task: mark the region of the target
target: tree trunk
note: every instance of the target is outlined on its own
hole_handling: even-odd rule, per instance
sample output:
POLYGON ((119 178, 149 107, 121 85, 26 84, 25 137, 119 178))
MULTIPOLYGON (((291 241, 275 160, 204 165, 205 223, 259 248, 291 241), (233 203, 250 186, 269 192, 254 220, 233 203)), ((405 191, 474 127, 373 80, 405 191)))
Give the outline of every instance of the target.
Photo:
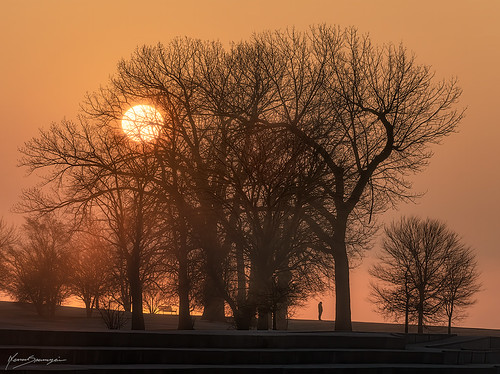
POLYGON ((277 309, 275 306, 272 312, 272 330, 277 330, 277 309))
MULTIPOLYGON (((235 320, 236 328, 239 330, 249 330, 251 326, 252 320, 255 315, 255 309, 252 307, 250 297, 250 291, 248 294, 246 289, 247 285, 246 281, 245 272, 243 250, 241 246, 237 246, 236 251, 237 282, 238 286, 236 297, 237 310, 233 311, 235 320)), ((251 281, 249 286, 250 288, 252 283, 251 281)))
POLYGON ((208 273, 207 278, 205 283, 204 296, 204 308, 203 312, 202 319, 213 322, 225 322, 224 299, 220 295, 218 291, 218 281, 213 279, 208 273))
POLYGON ((248 288, 248 292, 245 292, 245 298, 238 300, 237 310, 234 317, 235 317, 236 328, 239 330, 249 330, 254 320, 256 314, 257 296, 257 285, 255 271, 255 265, 252 263, 248 288))
POLYGON ((405 306, 405 333, 408 334, 409 326, 409 301, 407 298, 405 306))
POLYGON ((336 304, 335 327, 335 331, 352 331, 350 296, 349 262, 347 254, 347 249, 345 241, 345 237, 347 224, 347 216, 344 218, 337 216, 337 220, 334 227, 333 244, 333 250, 335 265, 335 278, 336 304))
POLYGON ((259 330, 269 330, 270 324, 270 317, 271 319, 270 311, 265 308, 260 307, 258 311, 258 315, 257 328, 259 330))
POLYGON ((234 316, 235 320, 236 328, 238 330, 249 330, 252 324, 252 319, 254 318, 255 314, 255 310, 252 306, 246 305, 241 306, 239 305, 237 310, 234 316))
POLYGON ((205 320, 213 322, 225 322, 224 300, 219 290, 222 283, 222 272, 221 259, 217 256, 215 254, 213 249, 208 249, 212 253, 207 253, 207 267, 206 278, 204 288, 204 309, 202 317, 205 320))
POLYGON ((44 305, 41 303, 35 302, 34 304, 36 312, 38 316, 44 316, 44 305))
MULTIPOLYGON (((228 235, 225 240, 225 247, 224 251, 228 253, 231 251, 231 247, 235 244, 236 269, 237 275, 237 283, 236 300, 236 304, 238 308, 242 307, 246 304, 247 294, 247 281, 245 271, 245 260, 244 256, 243 245, 240 240, 234 241, 232 237, 228 235)), ((237 225, 237 221, 239 217, 239 210, 238 205, 240 200, 236 198, 235 199, 234 207, 229 219, 229 225, 234 227, 237 225)))
POLYGON ((204 288, 204 309, 202 318, 209 321, 216 322, 225 322, 225 315, 224 300, 220 289, 223 285, 222 273, 223 275, 222 262, 224 257, 222 247, 218 245, 217 234, 217 221, 214 219, 207 219, 202 230, 203 233, 202 238, 204 244, 203 248, 206 256, 206 278, 204 288))
POLYGON ((92 316, 92 305, 91 298, 87 298, 87 296, 84 301, 86 310, 86 316, 87 318, 91 318, 92 316))
MULTIPOLYGON (((281 297, 279 301, 275 307, 275 316, 276 326, 273 325, 273 329, 282 330, 287 330, 288 326, 288 306, 289 302, 287 293, 281 297)), ((278 278, 278 282, 280 289, 285 290, 289 290, 289 284, 292 278, 292 274, 290 270, 286 270, 279 273, 278 278)))
POLYGON ((124 311, 130 313, 132 312, 132 305, 129 298, 127 297, 124 301, 123 308, 124 306, 124 311))
POLYGON ((406 295, 405 302, 405 333, 408 334, 409 326, 409 307, 410 297, 408 283, 408 279, 409 273, 408 275, 408 270, 406 270, 405 275, 405 297, 406 295))
POLYGON ((449 311, 448 316, 448 333, 450 336, 451 332, 452 319, 453 311, 453 302, 452 304, 449 311))
POLYGON ((123 306, 125 312, 129 312, 129 314, 132 310, 131 299, 130 293, 131 295, 130 284, 131 284, 130 275, 128 275, 129 279, 124 278, 121 285, 121 299, 123 306))
POLYGON ((49 318, 53 318, 55 315, 56 304, 54 302, 50 302, 47 306, 47 315, 49 318))
POLYGON ((423 334, 423 315, 419 310, 418 319, 418 334, 423 334))
POLYGON ((279 304, 276 313, 276 329, 279 330, 287 330, 288 328, 288 308, 286 304, 279 304))
POLYGON ((179 251, 180 252, 178 257, 179 265, 179 277, 178 281, 179 301, 179 309, 178 330, 193 330, 193 323, 192 319, 190 315, 189 296, 189 288, 190 290, 189 282, 188 265, 187 250, 181 242, 181 247, 179 251))
POLYGON ((418 334, 423 334, 423 323, 424 317, 423 313, 424 309, 424 295, 422 290, 420 290, 419 293, 418 313, 418 334))
POLYGON ((131 330, 145 330, 145 326, 143 312, 142 284, 140 277, 140 260, 138 252, 138 248, 134 248, 130 261, 129 268, 130 291, 132 300, 132 309, 131 330))
POLYGON ((238 306, 243 305, 247 297, 246 292, 246 284, 245 269, 243 249, 241 246, 236 246, 236 256, 237 278, 237 282, 238 286, 236 298, 238 306))

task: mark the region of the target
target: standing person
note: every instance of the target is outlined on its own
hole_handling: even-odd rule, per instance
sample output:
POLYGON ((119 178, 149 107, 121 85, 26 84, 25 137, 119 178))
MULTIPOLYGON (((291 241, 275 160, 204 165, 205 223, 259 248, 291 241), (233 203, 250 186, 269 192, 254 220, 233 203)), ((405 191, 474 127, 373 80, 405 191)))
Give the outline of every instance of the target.
POLYGON ((323 314, 323 308, 321 300, 318 305, 318 318, 321 322, 322 312, 323 314))

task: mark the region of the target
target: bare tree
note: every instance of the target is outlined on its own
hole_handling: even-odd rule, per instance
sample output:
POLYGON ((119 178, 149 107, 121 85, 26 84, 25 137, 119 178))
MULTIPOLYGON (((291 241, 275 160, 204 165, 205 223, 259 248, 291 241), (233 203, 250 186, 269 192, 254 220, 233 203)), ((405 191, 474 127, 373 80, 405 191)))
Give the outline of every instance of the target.
POLYGON ((70 245, 71 233, 63 223, 52 217, 28 218, 22 228, 22 238, 18 245, 10 247, 5 254, 7 281, 4 286, 6 291, 16 300, 31 303, 35 306, 37 313, 41 316, 53 316, 56 308, 70 293, 67 287, 71 257, 70 252, 70 245))
MULTIPOLYGON (((155 145, 154 155, 161 166, 162 173, 154 177, 158 190, 175 210, 175 223, 179 248, 195 247, 196 240, 205 255, 205 268, 202 275, 205 284, 203 295, 204 317, 216 320, 224 312, 223 301, 231 302, 231 298, 225 291, 231 278, 222 276, 232 247, 237 251, 236 262, 238 282, 245 284, 245 265, 242 261, 242 240, 230 235, 233 219, 238 215, 235 211, 244 212, 246 221, 242 227, 253 234, 252 246, 265 257, 273 258, 273 250, 264 250, 273 229, 281 225, 276 221, 290 219, 291 224, 304 228, 303 219, 296 218, 305 212, 305 208, 297 205, 294 214, 293 201, 299 194, 299 187, 286 167, 286 162, 281 162, 279 152, 287 150, 277 145, 285 133, 268 132, 267 150, 248 148, 245 132, 257 123, 258 115, 242 118, 232 113, 253 108, 260 114, 272 108, 272 99, 267 94, 268 85, 263 87, 259 61, 236 48, 230 56, 220 49, 220 45, 184 39, 174 41, 166 47, 162 46, 138 48, 130 60, 121 62, 117 74, 108 88, 90 97, 85 108, 91 117, 109 121, 118 120, 129 101, 148 100, 164 111, 166 119, 162 134, 155 145), (289 184, 290 191, 279 196, 278 172, 288 173, 282 181, 289 184), (249 188, 259 188, 267 197, 257 194, 248 201, 249 188), (229 180, 234 177, 239 178, 242 170, 246 176, 245 185, 236 185, 242 180, 229 180), (237 173, 227 161, 230 157, 238 163, 240 169, 237 173), (267 164, 268 170, 258 176, 258 181, 250 173, 263 171, 267 164), (279 198, 290 203, 280 203, 283 207, 271 206, 279 198), (251 159, 254 164, 241 164, 251 159), (235 147, 235 140, 242 141, 235 147), (239 63, 246 64, 236 69, 239 63), (228 204, 233 208, 228 213, 228 204), (275 187, 276 191, 265 191, 275 187), (277 171, 274 176, 269 170, 277 171), (267 210, 268 218, 263 218, 267 210), (264 231, 268 237, 261 236, 264 231)), ((185 273, 188 250, 179 251, 179 276, 185 273)), ((276 269, 269 267, 260 278, 267 279, 267 286, 258 287, 270 294, 271 275, 276 269)), ((275 237, 287 238, 290 253, 298 248, 289 240, 296 237, 276 231, 275 237)), ((246 286, 241 284, 238 288, 241 297, 246 286)), ((302 158, 305 154, 294 154, 294 161, 302 158)), ((253 255, 254 277, 257 259, 253 255)), ((314 159, 305 156, 304 164, 314 159)), ((302 191, 302 200, 307 193, 302 191)))
POLYGON ((479 273, 475 256, 471 248, 466 247, 460 243, 457 248, 450 255, 445 263, 446 279, 440 296, 442 302, 444 315, 446 316, 448 328, 448 334, 451 334, 452 321, 465 317, 463 310, 468 307, 476 303, 475 294, 482 289, 479 280, 479 273))
POLYGON ((113 283, 111 279, 114 248, 107 242, 103 238, 103 233, 101 228, 95 225, 88 225, 87 230, 78 232, 73 235, 72 242, 72 255, 69 279, 69 284, 72 294, 76 296, 85 303, 87 317, 91 317, 93 309, 98 309, 100 300, 104 295, 108 293, 113 283))
POLYGON ((165 292, 163 288, 156 285, 151 284, 147 284, 144 288, 144 302, 147 309, 148 313, 153 314, 158 314, 167 307, 172 306, 172 299, 173 301, 172 293, 165 292))
POLYGON ((407 326, 409 316, 417 321, 419 334, 423 332, 423 327, 427 322, 439 320, 445 312, 450 330, 454 306, 464 307, 473 303, 473 295, 480 289, 477 282, 478 276, 472 252, 462 244, 457 234, 448 229, 445 225, 435 220, 422 220, 415 217, 409 217, 393 223, 385 229, 385 237, 383 243, 383 250, 376 265, 370 271, 371 275, 381 283, 373 284, 373 300, 381 313, 399 317, 405 314, 405 325, 407 326))
POLYGON ((0 218, 0 250, 4 250, 9 247, 12 246, 15 241, 15 231, 13 227, 9 227, 2 218, 1 220, 0 218))
MULTIPOLYGON (((221 265, 225 256, 217 236, 217 217, 222 208, 219 200, 212 199, 213 192, 219 188, 217 181, 210 177, 213 166, 213 140, 217 138, 214 133, 213 119, 200 112, 198 56, 205 47, 200 41, 188 39, 173 40, 166 48, 162 45, 138 48, 131 58, 120 62, 118 71, 107 88, 89 97, 83 108, 89 117, 105 122, 119 120, 127 106, 139 101, 147 101, 162 111, 166 119, 155 147, 154 157, 161 164, 161 172, 152 179, 163 197, 176 207, 179 221, 189 222, 189 227, 184 227, 179 237, 185 238, 189 230, 194 230, 195 234, 204 250, 206 268, 205 303, 204 316, 210 320, 224 319, 224 301, 221 295, 221 265)), ((179 280, 186 284, 187 254, 185 250, 179 258, 179 265, 182 269, 179 280)), ((213 48, 220 49, 220 45, 213 43, 213 48)), ((181 310, 190 310, 182 306, 181 310)))
POLYGON ((409 333, 409 322, 416 322, 416 318, 415 307, 416 303, 415 298, 415 291, 409 276, 409 270, 402 268, 397 270, 390 268, 383 258, 383 265, 376 266, 370 270, 370 274, 383 283, 371 283, 372 292, 370 299, 375 304, 377 311, 387 317, 393 318, 396 321, 400 320, 401 316, 404 316, 404 332, 409 333))
MULTIPOLYGON (((333 203, 320 212, 328 226, 321 230, 323 236, 329 236, 328 246, 335 259, 336 330, 351 330, 349 276, 349 243, 347 239, 350 223, 358 221, 361 226, 370 226, 374 215, 399 200, 411 198, 409 192, 410 184, 404 177, 423 168, 431 154, 429 146, 454 131, 463 114, 453 108, 461 93, 455 80, 436 82, 430 67, 418 64, 415 58, 402 47, 389 44, 380 47, 373 45, 368 36, 360 36, 354 28, 343 30, 327 26, 313 27, 309 33, 300 33, 293 30, 255 35, 253 43, 258 52, 252 59, 258 61, 265 87, 272 93, 273 100, 269 110, 255 120, 256 125, 285 128, 322 156, 330 172, 324 191, 333 203)), ((256 118, 248 110, 243 112, 245 117, 256 118)))
POLYGON ((9 282, 7 262, 7 257, 8 253, 12 251, 13 246, 17 243, 16 233, 14 227, 9 227, 3 219, 0 219, 0 289, 4 289, 9 282))
POLYGON ((67 121, 53 127, 48 131, 41 131, 40 136, 26 143, 22 151, 24 157, 21 161, 21 165, 27 166, 31 171, 43 169, 47 172, 44 186, 50 192, 42 196, 39 190, 26 191, 23 209, 30 211, 51 211, 64 208, 71 209, 76 217, 88 215, 93 211, 97 211, 107 227, 108 239, 118 253, 115 258, 123 261, 117 266, 120 273, 124 264, 132 303, 132 329, 144 329, 141 271, 144 256, 158 247, 159 233, 161 229, 155 220, 157 207, 155 198, 150 189, 151 174, 156 172, 156 165, 153 159, 147 157, 148 144, 133 142, 115 128, 97 124, 91 125, 82 120, 79 125, 67 121), (59 194, 50 193, 54 185, 59 187, 59 194))
POLYGON ((232 265, 233 281, 228 282, 229 288, 225 298, 233 310, 238 329, 248 328, 252 317, 258 311, 258 329, 269 329, 269 315, 273 315, 273 328, 277 328, 277 315, 281 313, 286 316, 288 308, 292 306, 300 299, 324 289, 321 275, 325 273, 329 263, 326 255, 318 249, 316 238, 309 232, 306 217, 308 213, 307 204, 316 197, 318 175, 324 171, 320 160, 306 156, 308 150, 290 134, 269 130, 265 132, 245 133, 230 138, 231 146, 226 159, 225 175, 220 177, 225 179, 228 187, 227 212, 224 229, 228 239, 233 242, 232 265))

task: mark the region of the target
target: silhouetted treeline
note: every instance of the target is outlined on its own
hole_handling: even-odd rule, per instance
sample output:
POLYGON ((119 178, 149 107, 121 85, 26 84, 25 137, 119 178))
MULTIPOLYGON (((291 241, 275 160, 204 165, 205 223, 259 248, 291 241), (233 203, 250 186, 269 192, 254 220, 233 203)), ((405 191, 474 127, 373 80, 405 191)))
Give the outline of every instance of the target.
POLYGON ((430 156, 428 147, 453 131, 462 114, 453 108, 461 93, 455 81, 436 82, 429 67, 418 63, 401 45, 373 46, 368 36, 359 35, 356 30, 319 26, 302 33, 292 30, 263 33, 224 49, 220 43, 178 38, 167 45, 140 46, 129 59, 122 60, 110 82, 94 94, 89 94, 82 106, 83 114, 76 122, 62 121, 25 144, 20 165, 45 174, 44 187, 25 192, 22 208, 26 211, 48 212, 62 208, 78 219, 98 222, 113 253, 113 279, 122 281, 124 306, 132 309, 132 328, 144 329, 142 310, 145 293, 171 292, 173 278, 179 302, 179 328, 193 328, 189 313, 194 304, 203 306, 205 319, 224 319, 225 304, 230 308, 238 328, 248 328, 257 314, 259 328, 268 328, 271 315, 277 329, 287 314, 287 309, 325 288, 327 280, 334 280, 336 295, 336 330, 351 330, 349 267, 353 257, 359 257, 370 242, 376 215, 399 200, 412 198, 405 175, 421 170, 430 156), (136 104, 150 104, 159 110, 164 118, 158 138, 149 142, 136 142, 126 137, 119 127, 123 113, 136 104))

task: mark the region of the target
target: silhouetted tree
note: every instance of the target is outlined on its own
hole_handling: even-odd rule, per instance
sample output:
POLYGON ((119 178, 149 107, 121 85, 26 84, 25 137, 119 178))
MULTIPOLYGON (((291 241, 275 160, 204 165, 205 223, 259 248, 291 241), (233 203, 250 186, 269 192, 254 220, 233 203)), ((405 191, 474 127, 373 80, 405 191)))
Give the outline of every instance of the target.
POLYGON ((375 304, 377 311, 387 317, 391 317, 396 321, 400 320, 401 316, 404 316, 404 329, 405 333, 409 333, 409 322, 416 322, 415 304, 415 291, 409 277, 409 269, 398 269, 398 271, 381 266, 376 266, 370 270, 370 274, 383 282, 381 283, 371 283, 372 290, 371 301, 375 304))
POLYGON ((141 270, 145 254, 157 248, 161 228, 156 221, 156 201, 150 190, 151 174, 156 172, 156 166, 153 159, 147 157, 148 144, 134 142, 112 127, 100 125, 91 125, 82 120, 79 126, 67 121, 57 125, 53 125, 49 131, 41 132, 39 137, 27 142, 22 150, 24 157, 20 162, 31 170, 44 168, 50 175, 46 180, 45 188, 50 189, 52 183, 58 183, 61 188, 58 194, 42 194, 40 190, 25 191, 24 210, 51 211, 56 209, 71 208, 77 217, 81 214, 88 214, 93 210, 97 211, 103 224, 107 226, 108 235, 107 239, 114 247, 117 252, 116 259, 121 261, 117 266, 120 273, 124 264, 132 303, 132 329, 144 329, 141 270))
POLYGON ((13 227, 9 227, 3 219, 0 219, 0 250, 4 250, 9 247, 10 247, 14 244, 15 240, 15 231, 13 227))
POLYGON ((87 224, 87 230, 78 232, 73 235, 72 242, 72 254, 69 278, 69 286, 73 295, 74 295, 84 302, 86 310, 87 317, 91 317, 93 309, 98 309, 100 300, 105 294, 109 293, 113 283, 111 279, 112 273, 113 257, 114 249, 108 242, 103 239, 103 229, 94 224, 87 224))
POLYGON ((321 228, 322 236, 329 237, 327 245, 335 260, 336 330, 351 330, 351 321, 349 279, 349 223, 359 222, 361 227, 370 227, 372 217, 400 199, 409 198, 410 183, 403 177, 424 168, 431 153, 428 147, 453 132, 462 115, 453 108, 461 93, 455 80, 436 82, 429 66, 418 64, 413 56, 403 47, 390 44, 375 47, 368 36, 360 36, 354 27, 344 30, 326 26, 312 27, 308 33, 300 33, 293 30, 256 35, 251 43, 255 46, 250 61, 257 61, 263 82, 259 86, 267 89, 266 99, 269 104, 267 112, 256 119, 251 107, 234 115, 243 118, 252 118, 257 126, 286 128, 322 157, 330 172, 325 184, 325 194, 331 198, 331 205, 318 212, 328 226, 321 228))
POLYGON ((379 257, 379 263, 373 266, 370 271, 371 275, 381 283, 374 284, 372 298, 381 313, 398 317, 405 315, 406 326, 409 318, 416 319, 418 326, 418 332, 422 334, 424 325, 429 321, 438 321, 445 312, 450 329, 454 306, 464 307, 473 303, 473 294, 480 289, 477 282, 478 276, 472 251, 464 246, 457 235, 437 220, 422 220, 416 217, 404 218, 386 227, 382 253, 379 257), (458 301, 461 297, 459 295, 463 296, 463 304, 458 301))
POLYGON ((17 243, 16 233, 14 227, 9 227, 3 219, 0 219, 0 289, 4 289, 9 282, 7 262, 7 257, 8 253, 12 251, 13 246, 17 243))
POLYGON ((161 312, 163 307, 171 306, 173 298, 171 293, 166 293, 161 286, 151 284, 147 284, 144 288, 144 303, 148 313, 153 314, 157 314, 161 312))
MULTIPOLYGON (((154 179, 159 194, 163 195, 169 204, 174 204, 179 220, 188 223, 189 227, 184 227, 179 234, 182 239, 189 233, 198 238, 205 255, 204 317, 210 320, 224 320, 224 301, 221 294, 222 283, 221 276, 221 265, 226 255, 217 236, 217 223, 222 209, 220 200, 212 198, 219 185, 217 180, 211 178, 214 160, 214 142, 217 138, 217 128, 213 125, 214 120, 201 111, 199 93, 200 70, 197 62, 205 46, 197 40, 185 39, 176 39, 166 47, 162 45, 138 48, 129 60, 121 60, 117 73, 106 88, 89 97, 84 107, 88 116, 105 122, 120 120, 124 111, 131 103, 145 101, 150 103, 163 112, 165 119, 161 133, 155 145, 154 156, 161 166, 161 172, 154 179)), ((181 289, 186 289, 187 248, 179 255, 180 279, 183 285, 181 289)), ((213 48, 220 49, 220 45, 213 43, 213 48)), ((182 306, 180 310, 190 310, 182 306)))
POLYGON ((326 255, 317 249, 316 241, 309 231, 306 221, 308 201, 315 199, 318 176, 324 170, 319 159, 307 156, 307 149, 289 134, 269 130, 265 132, 249 133, 231 137, 231 148, 226 159, 225 175, 220 177, 225 179, 228 187, 227 220, 224 228, 233 245, 231 270, 233 275, 226 297, 235 317, 237 328, 248 328, 252 318, 258 310, 258 328, 268 329, 269 315, 273 314, 275 327, 277 314, 281 312, 286 316, 288 308, 293 306, 298 300, 321 290, 325 287, 319 274, 324 274, 329 264, 326 255))
POLYGON ((471 248, 466 247, 460 242, 456 248, 448 257, 445 263, 445 269, 446 277, 440 297, 442 302, 444 315, 446 316, 448 328, 448 334, 451 334, 451 328, 453 320, 457 320, 465 316, 462 310, 476 303, 475 295, 481 288, 479 281, 479 273, 475 256, 471 248))
POLYGON ((67 286, 71 261, 70 247, 71 231, 60 221, 51 216, 42 218, 26 218, 26 222, 22 227, 22 236, 18 244, 9 248, 5 253, 6 265, 6 275, 8 280, 5 284, 5 289, 15 300, 32 303, 40 316, 53 316, 56 308, 70 293, 67 286))

